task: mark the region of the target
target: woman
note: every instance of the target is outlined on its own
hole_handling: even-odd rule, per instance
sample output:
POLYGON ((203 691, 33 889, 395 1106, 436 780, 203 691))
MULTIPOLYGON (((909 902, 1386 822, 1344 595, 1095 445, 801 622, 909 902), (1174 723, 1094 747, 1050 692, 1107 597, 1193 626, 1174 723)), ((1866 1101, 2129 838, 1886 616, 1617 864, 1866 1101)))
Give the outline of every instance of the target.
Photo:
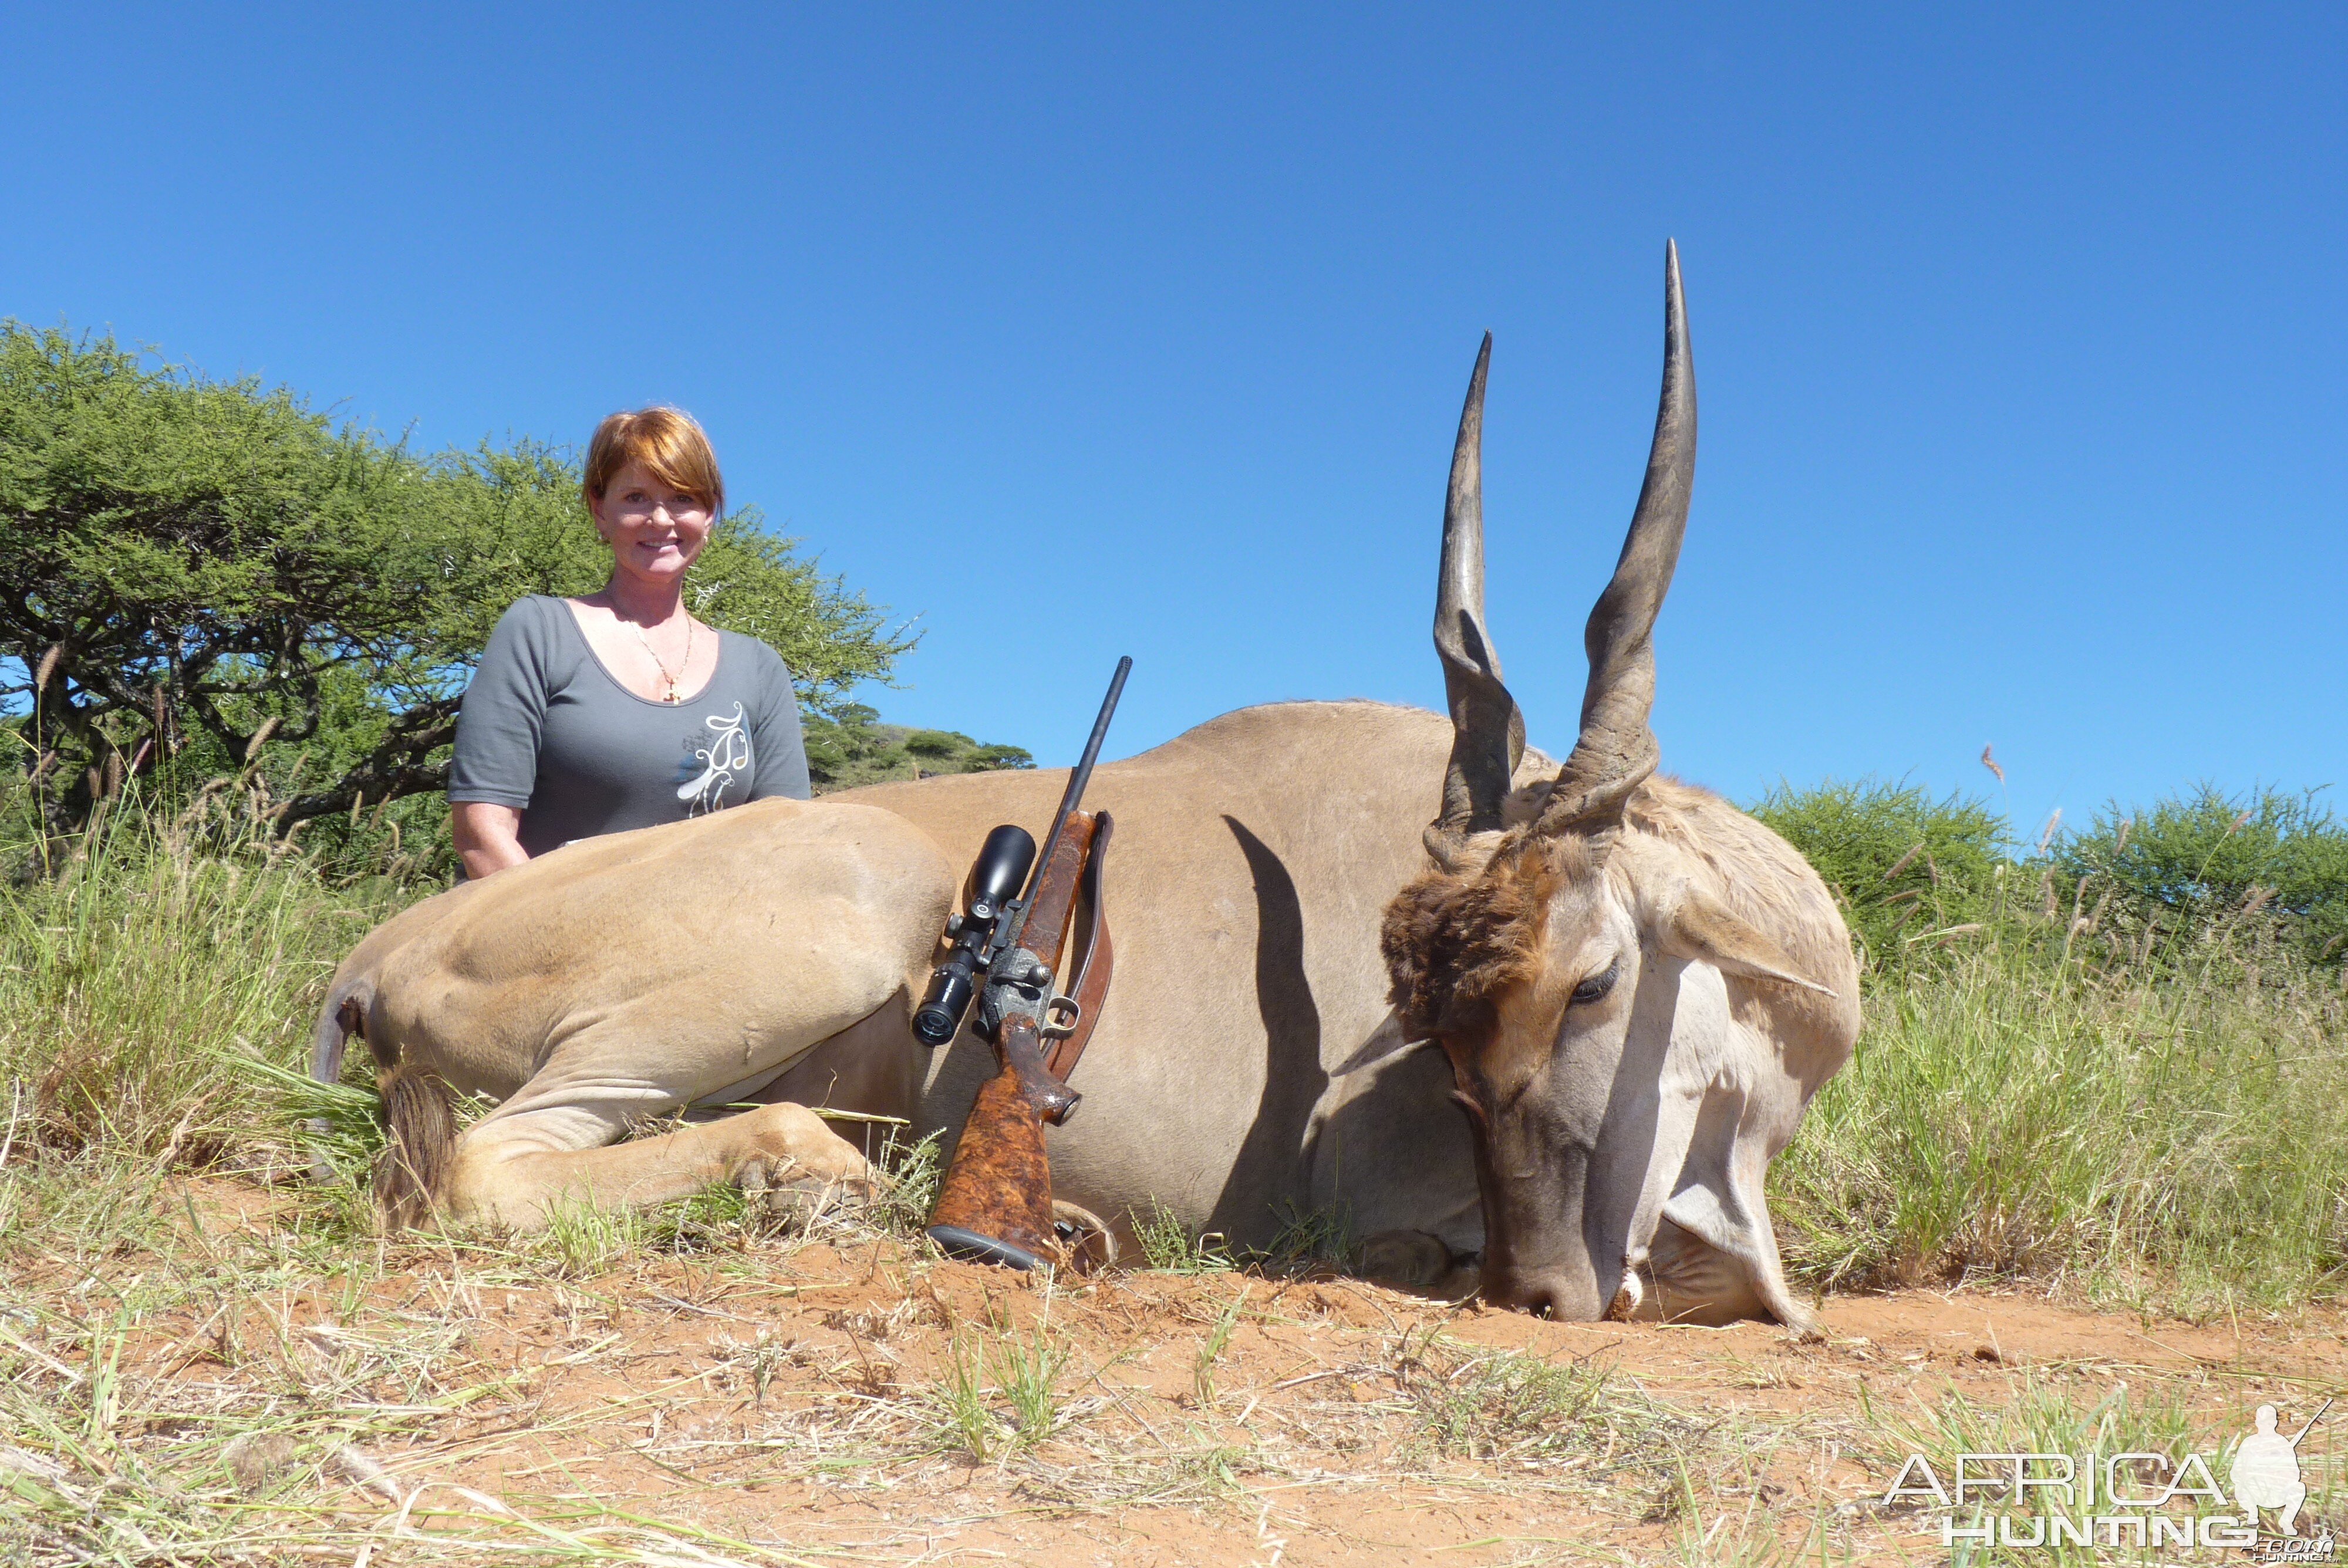
POLYGON ((808 778, 792 682, 778 654, 757 639, 711 629, 684 609, 684 580, 723 507, 723 483, 706 436, 687 414, 655 406, 604 418, 589 446, 582 491, 599 533, 613 552, 611 576, 600 592, 576 599, 528 596, 501 616, 462 703, 449 783, 453 836, 469 877, 479 878, 582 838, 678 820, 770 795, 809 796, 808 778))

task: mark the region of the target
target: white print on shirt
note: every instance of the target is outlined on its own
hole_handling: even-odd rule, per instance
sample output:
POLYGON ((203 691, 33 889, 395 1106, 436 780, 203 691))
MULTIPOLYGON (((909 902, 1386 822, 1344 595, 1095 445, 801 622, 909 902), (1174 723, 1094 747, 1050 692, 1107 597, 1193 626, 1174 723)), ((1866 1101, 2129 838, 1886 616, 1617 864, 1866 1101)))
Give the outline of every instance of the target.
POLYGON ((677 787, 677 798, 688 804, 688 816, 698 816, 725 807, 725 791, 736 775, 752 768, 752 745, 746 728, 743 706, 737 702, 730 716, 709 715, 704 723, 712 733, 706 747, 687 744, 693 762, 703 765, 703 772, 677 787))

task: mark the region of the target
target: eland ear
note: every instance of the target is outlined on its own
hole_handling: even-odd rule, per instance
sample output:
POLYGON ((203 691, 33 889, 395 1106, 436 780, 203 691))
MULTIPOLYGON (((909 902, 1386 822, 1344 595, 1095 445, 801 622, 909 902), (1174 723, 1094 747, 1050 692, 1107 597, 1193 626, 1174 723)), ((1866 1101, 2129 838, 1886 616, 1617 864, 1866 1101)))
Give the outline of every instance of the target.
POLYGON ((1779 943, 1707 893, 1686 887, 1673 911, 1666 929, 1664 946, 1677 956, 1711 964, 1724 973, 1777 981, 1832 998, 1838 993, 1799 974, 1779 943))
POLYGON ((1385 1019, 1364 1043, 1345 1061, 1330 1071, 1328 1076, 1334 1079, 1349 1075, 1430 1042, 1406 1038, 1396 1012, 1390 1009, 1385 1019))

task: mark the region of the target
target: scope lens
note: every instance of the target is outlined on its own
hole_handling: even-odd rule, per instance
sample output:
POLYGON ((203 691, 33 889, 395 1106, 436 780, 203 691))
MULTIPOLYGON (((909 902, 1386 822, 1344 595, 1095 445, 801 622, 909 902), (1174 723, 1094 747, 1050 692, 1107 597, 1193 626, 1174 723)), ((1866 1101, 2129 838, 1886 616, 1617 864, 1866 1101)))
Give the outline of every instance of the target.
POLYGON ((913 1030, 918 1039, 931 1047, 943 1046, 954 1039, 975 989, 971 977, 958 969, 942 969, 934 974, 927 994, 913 1017, 913 1030))

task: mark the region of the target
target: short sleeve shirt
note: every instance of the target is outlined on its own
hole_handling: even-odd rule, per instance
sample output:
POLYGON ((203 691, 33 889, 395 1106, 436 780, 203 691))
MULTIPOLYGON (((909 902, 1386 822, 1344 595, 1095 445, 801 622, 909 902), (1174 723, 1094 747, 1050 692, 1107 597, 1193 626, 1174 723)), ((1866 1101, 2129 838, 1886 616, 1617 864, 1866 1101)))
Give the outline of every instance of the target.
POLYGON ((770 795, 808 798, 809 782, 793 686, 781 657, 758 639, 720 630, 718 667, 704 690, 679 704, 654 702, 626 689, 600 663, 564 600, 533 595, 520 600, 500 618, 463 699, 447 794, 452 803, 491 803, 521 810, 520 845, 533 857, 577 839, 685 819, 770 795))

